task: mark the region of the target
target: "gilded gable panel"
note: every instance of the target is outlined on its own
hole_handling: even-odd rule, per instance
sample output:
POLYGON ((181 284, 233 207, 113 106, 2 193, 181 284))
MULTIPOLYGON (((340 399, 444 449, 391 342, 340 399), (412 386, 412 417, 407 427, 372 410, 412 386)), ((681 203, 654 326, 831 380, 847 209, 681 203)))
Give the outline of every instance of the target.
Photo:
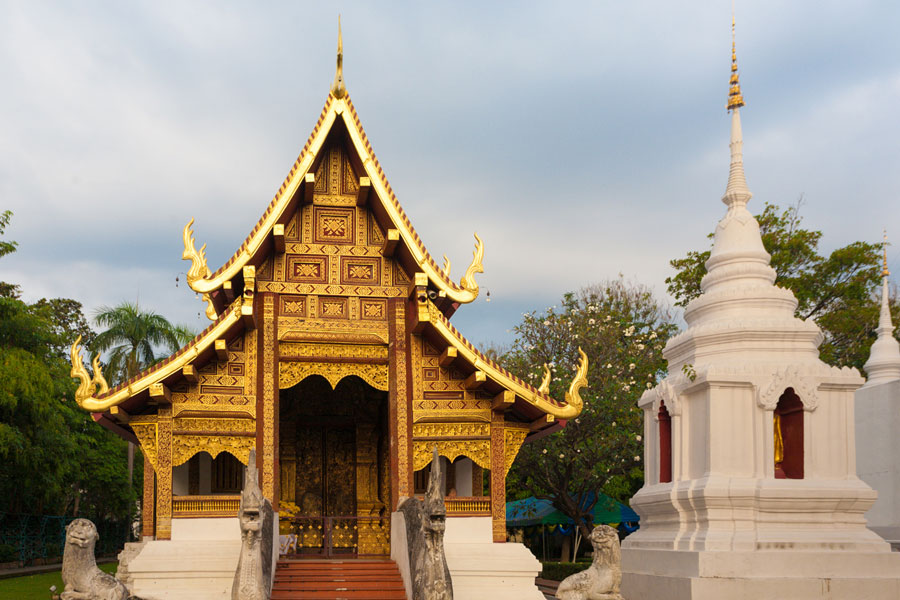
POLYGON ((198 370, 198 382, 194 384, 182 382, 172 387, 172 396, 173 412, 176 416, 185 411, 223 411, 244 413, 252 417, 255 413, 256 342, 254 332, 232 339, 227 346, 228 360, 211 361, 198 370))

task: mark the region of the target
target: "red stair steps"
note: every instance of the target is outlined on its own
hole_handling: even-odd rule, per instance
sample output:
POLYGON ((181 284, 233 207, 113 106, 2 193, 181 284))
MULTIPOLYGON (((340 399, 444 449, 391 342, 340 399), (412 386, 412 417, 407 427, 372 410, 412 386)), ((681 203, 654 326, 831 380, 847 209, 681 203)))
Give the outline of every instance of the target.
POLYGON ((331 600, 356 599, 407 600, 401 575, 393 560, 280 560, 277 564, 271 600, 327 599, 331 600))

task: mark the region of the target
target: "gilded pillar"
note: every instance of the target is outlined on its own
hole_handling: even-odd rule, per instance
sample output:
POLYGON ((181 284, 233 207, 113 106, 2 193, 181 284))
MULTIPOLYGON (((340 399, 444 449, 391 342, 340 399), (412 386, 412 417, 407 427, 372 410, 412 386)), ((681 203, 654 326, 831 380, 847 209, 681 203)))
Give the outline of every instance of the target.
POLYGON ((391 299, 389 310, 389 407, 391 495, 391 510, 396 510, 398 499, 402 496, 411 497, 413 493, 412 484, 411 436, 410 420, 411 414, 409 393, 410 365, 408 358, 408 344, 405 319, 406 312, 403 300, 391 299))
POLYGON ((261 475, 260 485, 263 495, 273 503, 273 507, 278 510, 278 498, 276 494, 276 411, 278 388, 276 381, 277 377, 277 330, 275 304, 275 294, 266 293, 261 294, 262 318, 258 323, 258 370, 260 382, 258 387, 257 414, 257 454, 258 468, 261 475))
POLYGON ((171 540, 172 499, 172 430, 173 422, 171 405, 160 405, 158 409, 157 444, 157 470, 156 475, 157 483, 156 506, 156 540, 171 540))
POLYGON ((144 464, 143 477, 142 514, 142 538, 152 538, 154 535, 154 503, 155 473, 151 462, 146 453, 142 451, 144 464))
POLYGON ((505 461, 505 433, 504 429, 505 419, 502 411, 492 411, 491 432, 491 457, 490 486, 493 542, 506 542, 506 532, 505 461))

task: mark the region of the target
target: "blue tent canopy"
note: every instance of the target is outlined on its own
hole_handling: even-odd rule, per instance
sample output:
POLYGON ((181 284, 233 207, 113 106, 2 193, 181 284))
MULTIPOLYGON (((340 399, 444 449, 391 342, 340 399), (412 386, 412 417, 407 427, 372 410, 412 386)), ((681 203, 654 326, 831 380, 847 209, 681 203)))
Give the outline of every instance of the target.
MULTIPOLYGON (((569 525, 573 523, 572 519, 555 508, 550 501, 531 497, 522 500, 506 503, 506 523, 508 527, 528 527, 536 525, 569 525)), ((598 494, 598 499, 592 511, 594 524, 616 524, 624 522, 630 522, 635 523, 639 521, 639 515, 626 505, 616 501, 612 498, 603 494, 598 494)), ((586 506, 593 501, 595 495, 589 494, 585 501, 586 506)))

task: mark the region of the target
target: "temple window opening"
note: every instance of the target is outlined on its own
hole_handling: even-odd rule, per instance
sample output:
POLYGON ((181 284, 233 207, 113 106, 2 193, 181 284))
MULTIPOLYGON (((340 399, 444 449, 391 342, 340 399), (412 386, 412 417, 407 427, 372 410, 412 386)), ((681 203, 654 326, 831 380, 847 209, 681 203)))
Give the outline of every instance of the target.
POLYGON ((661 401, 658 414, 659 432, 659 483, 668 483, 672 481, 671 432, 671 418, 663 400, 661 401))
POLYGON ((792 388, 787 388, 780 397, 773 414, 774 446, 775 478, 784 479, 803 479, 804 475, 803 424, 803 404, 792 388))

